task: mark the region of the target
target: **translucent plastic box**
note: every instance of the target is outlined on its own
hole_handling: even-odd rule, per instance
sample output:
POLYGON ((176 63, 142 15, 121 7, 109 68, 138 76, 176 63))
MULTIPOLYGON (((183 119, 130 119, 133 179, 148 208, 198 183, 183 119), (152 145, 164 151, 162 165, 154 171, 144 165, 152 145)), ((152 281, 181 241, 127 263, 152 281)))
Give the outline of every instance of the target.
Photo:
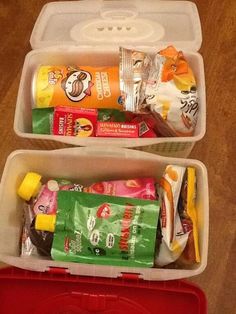
POLYGON ((195 4, 188 1, 107 1, 87 0, 89 1, 53 2, 44 6, 35 24, 30 41, 33 50, 26 55, 22 73, 15 113, 14 128, 16 134, 22 137, 34 139, 54 140, 78 146, 109 146, 134 148, 168 156, 187 157, 196 142, 200 140, 205 135, 206 115, 205 84, 203 59, 198 52, 202 41, 200 18, 195 4), (99 138, 93 137, 85 138, 32 134, 32 107, 33 103, 32 92, 32 80, 37 67, 42 64, 61 65, 76 64, 81 65, 102 66, 119 65, 119 46, 141 50, 153 54, 169 45, 173 45, 178 49, 182 49, 196 76, 200 108, 197 126, 193 137, 174 137, 125 139, 117 138, 99 138))
POLYGON ((184 278, 200 274, 205 268, 207 264, 208 242, 208 231, 209 225, 208 216, 209 212, 208 201, 208 191, 207 172, 205 166, 200 162, 196 160, 163 157, 149 153, 112 147, 108 148, 96 147, 89 147, 85 148, 72 148, 50 151, 45 151, 19 150, 14 152, 8 157, 2 177, 0 188, 0 239, 0 261, 23 269, 32 270, 43 272, 48 271, 52 268, 60 269, 70 274, 88 276, 113 277, 121 277, 126 274, 147 280, 164 280, 184 278), (168 164, 175 164, 185 166, 192 166, 196 168, 197 182, 197 195, 196 206, 198 215, 199 239, 201 262, 188 269, 178 269, 142 268, 107 266, 103 266, 66 262, 58 262, 51 260, 41 258, 31 257, 24 258, 20 257, 20 240, 22 229, 23 205, 23 201, 17 196, 16 191, 24 176, 29 171, 34 171, 39 173, 44 177, 49 178, 58 177, 72 179, 84 185, 103 180, 120 179, 152 176, 158 179, 162 176, 165 168, 168 164))

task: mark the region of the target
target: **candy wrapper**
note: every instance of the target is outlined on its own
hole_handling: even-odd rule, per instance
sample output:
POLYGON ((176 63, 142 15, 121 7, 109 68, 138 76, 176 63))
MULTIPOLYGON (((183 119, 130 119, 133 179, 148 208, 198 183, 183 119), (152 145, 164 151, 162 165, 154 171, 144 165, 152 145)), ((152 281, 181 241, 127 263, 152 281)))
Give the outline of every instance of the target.
POLYGON ((178 260, 181 263, 185 264, 198 262, 200 261, 198 245, 198 229, 196 217, 196 212, 194 202, 195 202, 194 183, 193 177, 188 177, 193 168, 188 168, 172 165, 168 165, 164 174, 160 181, 159 193, 161 210, 160 223, 162 238, 160 242, 160 245, 156 253, 156 257, 155 262, 156 266, 164 266, 172 263, 178 260), (187 194, 186 193, 186 188, 188 185, 187 194), (194 226, 194 232, 193 229, 193 224, 194 226))
POLYGON ((135 112, 142 112, 143 110, 142 105, 144 101, 145 95, 146 82, 148 78, 151 64, 152 63, 151 59, 149 55, 143 52, 121 48, 120 49, 120 88, 123 101, 124 110, 135 112))
POLYGON ((194 132, 197 121, 199 107, 198 100, 196 82, 193 72, 181 51, 178 52, 174 47, 170 46, 156 54, 153 64, 150 70, 149 77, 146 86, 145 94, 146 98, 146 102, 157 121, 158 132, 163 136, 192 136, 194 132))

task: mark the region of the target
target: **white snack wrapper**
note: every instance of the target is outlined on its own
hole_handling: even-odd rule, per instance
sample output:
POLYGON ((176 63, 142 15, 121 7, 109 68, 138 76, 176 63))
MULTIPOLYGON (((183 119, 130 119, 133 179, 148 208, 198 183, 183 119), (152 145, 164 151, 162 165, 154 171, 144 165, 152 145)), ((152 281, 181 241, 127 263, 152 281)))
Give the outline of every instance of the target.
POLYGON ((199 108, 196 82, 192 71, 182 53, 176 51, 176 56, 172 57, 168 57, 157 53, 150 71, 148 80, 146 86, 145 94, 146 98, 146 102, 155 117, 158 121, 158 131, 163 136, 189 136, 193 135, 196 126, 199 108))
POLYGON ((161 209, 160 223, 162 238, 159 249, 157 251, 155 259, 155 265, 161 267, 171 263, 178 259, 182 253, 186 245, 188 240, 189 232, 185 233, 182 226, 178 211, 178 202, 180 194, 183 179, 186 169, 185 167, 170 165, 167 166, 164 174, 160 182, 159 192, 159 196, 161 209))

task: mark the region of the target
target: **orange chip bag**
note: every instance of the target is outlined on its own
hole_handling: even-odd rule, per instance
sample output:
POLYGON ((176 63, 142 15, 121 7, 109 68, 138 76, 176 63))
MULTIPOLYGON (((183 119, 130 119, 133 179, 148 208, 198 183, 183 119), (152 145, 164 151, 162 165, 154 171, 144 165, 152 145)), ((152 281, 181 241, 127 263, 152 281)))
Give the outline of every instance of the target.
POLYGON ((36 107, 40 108, 60 106, 73 106, 81 108, 110 108, 122 110, 123 108, 121 103, 119 79, 119 66, 107 67, 99 67, 99 68, 88 66, 78 67, 80 66, 55 66, 41 65, 35 75, 33 85, 33 96, 36 107))

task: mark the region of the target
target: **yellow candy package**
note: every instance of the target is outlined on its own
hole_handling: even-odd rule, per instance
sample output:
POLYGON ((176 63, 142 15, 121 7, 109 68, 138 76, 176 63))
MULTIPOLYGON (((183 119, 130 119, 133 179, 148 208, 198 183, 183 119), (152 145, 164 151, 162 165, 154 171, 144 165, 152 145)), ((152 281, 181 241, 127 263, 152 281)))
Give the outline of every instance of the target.
POLYGON ((170 46, 165 49, 158 52, 155 57, 151 68, 146 86, 145 94, 146 98, 146 103, 149 107, 157 121, 157 125, 159 134, 166 137, 175 136, 193 136, 197 120, 199 108, 196 81, 194 74, 182 51, 178 51, 172 46, 170 46))

